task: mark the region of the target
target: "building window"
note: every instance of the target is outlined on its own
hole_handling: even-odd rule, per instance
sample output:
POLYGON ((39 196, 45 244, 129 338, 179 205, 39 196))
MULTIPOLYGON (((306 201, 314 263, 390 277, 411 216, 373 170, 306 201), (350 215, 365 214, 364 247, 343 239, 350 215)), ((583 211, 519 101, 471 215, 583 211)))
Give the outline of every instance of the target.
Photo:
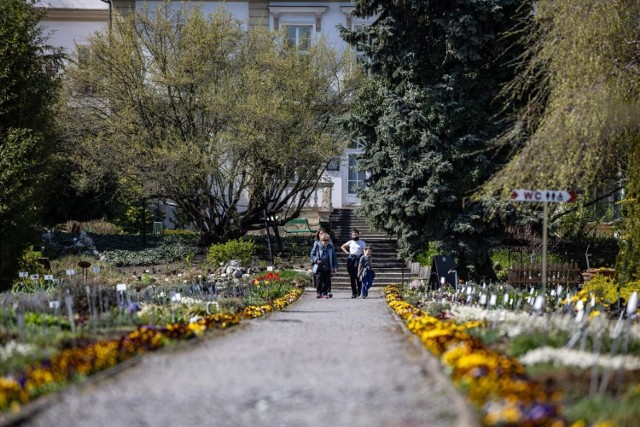
POLYGON ((340 159, 339 157, 336 157, 329 159, 326 169, 328 171, 339 171, 340 169, 340 159))
POLYGON ((366 172, 358 170, 358 166, 357 155, 350 153, 348 163, 348 194, 356 194, 358 189, 364 188, 365 180, 366 176, 366 172))
POLYGON ((287 42, 289 46, 293 47, 297 47, 300 51, 305 51, 309 49, 311 45, 311 38, 313 27, 310 25, 284 25, 287 37, 287 42))

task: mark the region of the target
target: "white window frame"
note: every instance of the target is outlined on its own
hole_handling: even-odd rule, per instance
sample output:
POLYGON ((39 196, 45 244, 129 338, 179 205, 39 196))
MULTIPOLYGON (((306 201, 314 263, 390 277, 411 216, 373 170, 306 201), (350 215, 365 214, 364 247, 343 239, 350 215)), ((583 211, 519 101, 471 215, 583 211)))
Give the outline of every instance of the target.
POLYGON ((295 38, 295 42, 294 46, 302 51, 306 51, 314 42, 314 25, 309 23, 299 23, 288 22, 280 24, 282 28, 285 29, 287 40, 289 43, 289 34, 286 27, 294 27, 297 29, 295 38), (301 46, 301 40, 299 32, 300 28, 310 28, 309 35, 308 46, 301 46))
POLYGON ((347 163, 348 167, 347 172, 347 193, 350 195, 356 195, 359 188, 364 188, 367 175, 366 171, 358 171, 358 161, 357 157, 360 153, 353 153, 347 153, 347 163), (355 182, 355 191, 351 191, 351 184, 355 182), (352 158, 355 164, 351 166, 352 158))
POLYGON ((310 44, 313 44, 317 38, 316 33, 321 32, 321 26, 322 16, 326 13, 329 8, 328 6, 268 6, 271 16, 271 28, 276 31, 285 26, 311 26, 311 31, 310 44))

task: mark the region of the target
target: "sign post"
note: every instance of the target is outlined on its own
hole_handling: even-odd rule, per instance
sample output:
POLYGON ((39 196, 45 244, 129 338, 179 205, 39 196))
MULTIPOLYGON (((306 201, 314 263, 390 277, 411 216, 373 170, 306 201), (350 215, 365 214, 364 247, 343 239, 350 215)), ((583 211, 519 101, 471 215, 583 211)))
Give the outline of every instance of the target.
MULTIPOLYGON (((543 203, 543 247, 542 254, 541 285, 542 297, 546 299, 547 269, 547 253, 548 231, 548 202, 563 203, 569 203, 575 201, 577 196, 574 192, 554 190, 533 190, 519 189, 512 192, 511 197, 514 201, 535 202, 539 202, 543 203)), ((543 304, 544 307, 544 299, 543 304)))

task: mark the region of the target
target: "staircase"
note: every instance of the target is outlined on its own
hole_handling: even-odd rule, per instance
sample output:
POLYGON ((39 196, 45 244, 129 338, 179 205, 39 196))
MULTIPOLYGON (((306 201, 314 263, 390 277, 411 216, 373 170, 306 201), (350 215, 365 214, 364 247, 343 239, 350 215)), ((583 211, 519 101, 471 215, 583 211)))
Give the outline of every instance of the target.
POLYGON ((368 245, 372 245, 372 265, 375 272, 374 287, 385 286, 389 284, 400 283, 403 279, 403 269, 406 276, 409 272, 402 260, 397 259, 397 239, 388 237, 383 233, 372 231, 362 217, 356 215, 353 209, 347 208, 343 209, 334 209, 330 216, 332 240, 337 251, 339 263, 339 271, 332 278, 332 288, 350 288, 350 280, 346 267, 348 255, 339 248, 351 238, 351 229, 355 228, 360 231, 360 237, 368 245))

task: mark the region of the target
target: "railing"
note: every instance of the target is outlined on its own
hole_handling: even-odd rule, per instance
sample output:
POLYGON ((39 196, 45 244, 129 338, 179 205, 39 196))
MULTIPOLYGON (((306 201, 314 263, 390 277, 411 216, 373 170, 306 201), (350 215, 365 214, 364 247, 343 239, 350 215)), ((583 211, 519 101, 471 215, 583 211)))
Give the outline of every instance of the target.
MULTIPOLYGON (((579 285, 581 269, 575 263, 569 264, 547 265, 547 285, 579 285)), ((540 265, 527 265, 529 266, 516 267, 510 268, 508 272, 508 283, 513 286, 531 286, 540 285, 542 276, 540 265)))
POLYGON ((332 212, 332 188, 334 184, 331 182, 320 182, 306 204, 306 208, 314 210, 320 212, 332 212))

